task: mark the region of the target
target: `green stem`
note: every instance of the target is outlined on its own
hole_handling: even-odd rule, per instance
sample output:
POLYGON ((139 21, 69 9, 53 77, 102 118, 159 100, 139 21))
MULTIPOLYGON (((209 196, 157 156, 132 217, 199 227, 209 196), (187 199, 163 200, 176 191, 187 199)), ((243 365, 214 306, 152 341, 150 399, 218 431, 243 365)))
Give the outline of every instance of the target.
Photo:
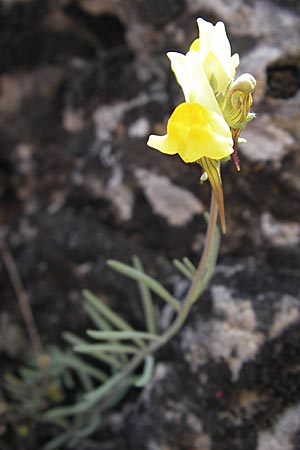
MULTIPOLYGON (((125 378, 132 373, 142 363, 146 356, 155 352, 169 341, 182 327, 197 296, 197 287, 204 273, 209 256, 215 230, 217 225, 218 209, 214 194, 212 191, 211 198, 210 213, 204 248, 195 276, 191 285, 181 305, 176 318, 172 324, 160 338, 158 341, 152 342, 133 357, 132 358, 119 374, 115 375, 114 381, 110 387, 109 392, 113 389, 125 378)), ((100 408, 100 410, 105 409, 105 402, 100 408)))
POLYGON ((206 268, 206 264, 208 259, 216 225, 217 225, 218 209, 216 200, 214 195, 212 192, 211 196, 211 200, 209 220, 205 241, 204 249, 193 281, 184 299, 179 312, 175 320, 169 329, 162 336, 164 343, 165 343, 177 333, 182 326, 186 319, 192 305, 196 299, 197 293, 197 288, 206 268))

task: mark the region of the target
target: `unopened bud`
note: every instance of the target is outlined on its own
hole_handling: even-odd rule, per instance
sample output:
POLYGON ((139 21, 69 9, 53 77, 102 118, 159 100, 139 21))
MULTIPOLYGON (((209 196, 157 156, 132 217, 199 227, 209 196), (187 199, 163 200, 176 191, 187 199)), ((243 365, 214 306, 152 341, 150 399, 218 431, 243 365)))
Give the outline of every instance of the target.
POLYGON ((245 124, 254 118, 254 114, 250 113, 250 109, 252 104, 252 93, 256 85, 256 80, 251 74, 245 73, 232 82, 231 86, 226 94, 225 99, 223 105, 223 114, 225 119, 228 124, 232 129, 243 128, 245 124))
POLYGON ((256 86, 256 81, 254 77, 250 74, 249 73, 245 73, 238 77, 232 84, 230 90, 231 92, 240 91, 244 92, 246 94, 252 93, 254 90, 256 86))

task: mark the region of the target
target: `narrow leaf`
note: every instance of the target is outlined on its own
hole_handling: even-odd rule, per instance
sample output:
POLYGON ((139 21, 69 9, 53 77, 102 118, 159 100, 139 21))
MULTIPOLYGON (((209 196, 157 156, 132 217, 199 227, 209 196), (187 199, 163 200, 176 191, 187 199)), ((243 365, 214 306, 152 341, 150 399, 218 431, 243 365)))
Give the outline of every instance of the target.
POLYGON ((123 331, 125 332, 119 331, 121 332, 115 331, 103 331, 87 330, 87 333, 90 337, 101 340, 133 340, 136 338, 144 339, 149 340, 159 340, 160 338, 158 335, 145 332, 137 331, 127 331, 129 332, 123 331))
POLYGON ((123 319, 106 305, 97 297, 94 294, 87 290, 84 290, 83 293, 86 300, 92 305, 109 321, 117 328, 121 330, 127 331, 128 330, 132 330, 132 327, 123 319))
POLYGON ((153 374, 154 368, 154 357, 151 355, 147 355, 145 359, 144 368, 142 375, 135 383, 135 386, 138 387, 144 387, 149 381, 153 374))
POLYGON ((180 307, 180 302, 175 298, 159 283, 148 275, 137 270, 127 265, 114 260, 109 260, 108 265, 115 270, 136 281, 144 282, 147 286, 161 298, 168 303, 172 305, 175 310, 178 311, 180 307))
POLYGON ((97 429, 101 421, 101 416, 97 413, 93 415, 91 419, 89 419, 87 426, 83 427, 79 430, 75 430, 74 432, 74 436, 78 438, 82 438, 87 437, 94 433, 97 429))
POLYGON ((122 386, 117 388, 115 392, 111 392, 105 402, 105 409, 108 410, 116 406, 125 396, 129 390, 134 384, 132 380, 132 377, 128 377, 122 384, 122 386))
POLYGON ((81 353, 90 354, 109 352, 110 353, 124 353, 133 354, 138 352, 140 350, 136 347, 131 345, 111 344, 87 344, 85 345, 79 345, 74 347, 74 351, 81 353))
POLYGON ((93 402, 94 405, 99 404, 99 409, 102 411, 106 411, 112 408, 121 401, 131 387, 134 386, 135 378, 137 377, 131 376, 125 376, 121 373, 117 373, 112 379, 108 380, 105 384, 86 394, 85 396, 89 402, 93 402))
POLYGON ((190 260, 189 258, 185 257, 183 258, 183 262, 185 265, 190 271, 193 276, 196 274, 196 270, 197 270, 196 268, 190 260))
POLYGON ((44 419, 42 420, 49 420, 67 416, 81 414, 86 411, 90 410, 94 403, 91 400, 90 402, 86 400, 78 403, 74 405, 57 407, 50 410, 43 414, 42 418, 44 419))
POLYGON ((70 372, 70 370, 64 370, 62 374, 62 377, 64 385, 69 389, 75 388, 74 387, 74 381, 72 376, 70 372))
POLYGON ((95 404, 97 403, 110 393, 113 388, 115 392, 120 389, 124 386, 124 378, 122 373, 117 373, 100 386, 97 388, 85 394, 84 397, 89 404, 95 404))
POLYGON ((180 273, 188 279, 191 280, 193 279, 193 275, 191 274, 189 270, 182 262, 177 259, 174 259, 173 262, 174 266, 177 268, 180 273))
MULTIPOLYGON (((63 362, 67 367, 84 372, 93 377, 101 381, 105 381, 107 378, 107 374, 99 369, 81 360, 81 359, 74 355, 68 354, 63 354, 61 357, 63 362)), ((58 362, 60 361, 57 357, 58 362)))
MULTIPOLYGON (((123 319, 109 308, 104 303, 88 290, 84 290, 83 294, 87 301, 92 305, 111 323, 117 328, 123 331, 133 331, 133 328, 123 319)), ((136 343, 141 347, 143 347, 143 341, 137 338, 136 343)))
POLYGON ((87 303, 83 303, 83 308, 97 327, 101 330, 111 330, 112 328, 108 321, 103 318, 93 306, 94 305, 87 303))
MULTIPOLYGON (((118 360, 117 358, 111 355, 107 355, 103 353, 94 353, 96 354, 91 354, 93 357, 101 361, 106 363, 112 367, 117 368, 121 368, 122 364, 118 360)), ((66 341, 67 341, 71 344, 76 346, 79 345, 88 345, 90 344, 86 341, 76 336, 69 332, 66 332, 62 334, 66 341)))
MULTIPOLYGON (((137 280, 138 285, 140 294, 142 301, 147 330, 151 333, 156 334, 157 328, 156 326, 155 313, 151 292, 146 283, 143 281, 137 280)), ((144 269, 142 264, 140 260, 137 256, 133 256, 132 260, 133 262, 134 268, 140 272, 144 273, 144 269)))
POLYGON ((85 391, 90 391, 94 386, 90 377, 90 376, 85 373, 86 372, 79 371, 77 374, 85 391))

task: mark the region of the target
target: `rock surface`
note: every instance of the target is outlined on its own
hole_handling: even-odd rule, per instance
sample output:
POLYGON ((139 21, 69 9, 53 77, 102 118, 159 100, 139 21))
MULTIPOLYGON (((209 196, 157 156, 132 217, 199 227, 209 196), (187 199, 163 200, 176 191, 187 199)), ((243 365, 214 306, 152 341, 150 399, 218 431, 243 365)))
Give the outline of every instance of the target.
MULTIPOLYGON (((230 162, 224 166, 223 177, 228 232, 224 237, 218 266, 211 284, 179 335, 158 356, 154 379, 143 391, 129 397, 122 407, 108 417, 106 427, 98 433, 101 450, 300 450, 300 72, 300 10, 298 1, 186 0, 161 1, 133 0, 1 0, 0 5, 0 126, 1 136, 0 175, 0 231, 10 248, 27 291, 45 344, 59 343, 64 329, 80 330, 87 324, 81 313, 81 290, 86 287, 106 297, 113 307, 137 324, 141 315, 131 306, 137 293, 133 285, 107 268, 105 261, 109 257, 128 263, 132 254, 138 254, 149 272, 176 292, 184 281, 175 275, 170 260, 188 255, 196 264, 204 237, 205 221, 201 214, 209 203, 209 185, 199 186, 199 168, 195 165, 185 165, 176 157, 163 156, 145 145, 149 132, 164 134, 167 118, 183 96, 170 71, 165 51, 184 51, 197 33, 195 18, 201 16, 210 21, 224 20, 234 50, 241 54, 241 71, 251 72, 258 80, 254 106, 257 117, 244 132, 248 142, 240 147, 241 172, 237 173, 230 162)), ((1 350, 4 364, 20 360, 24 349, 24 331, 10 280, 1 261, 1 350)), ((36 449, 19 438, 11 438, 1 449, 36 449)))

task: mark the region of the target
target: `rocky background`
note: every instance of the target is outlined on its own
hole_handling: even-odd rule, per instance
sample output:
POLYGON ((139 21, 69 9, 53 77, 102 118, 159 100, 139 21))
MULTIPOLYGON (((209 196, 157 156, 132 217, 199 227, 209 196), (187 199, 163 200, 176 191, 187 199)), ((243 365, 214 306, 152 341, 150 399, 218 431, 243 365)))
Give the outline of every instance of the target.
MULTIPOLYGON (((0 196, 0 231, 14 257, 31 302, 44 345, 60 344, 63 329, 82 330, 87 324, 81 308, 81 290, 86 287, 106 299, 114 308, 137 325, 141 319, 135 285, 107 268, 105 260, 111 257, 129 263, 131 254, 139 254, 148 271, 179 296, 187 286, 173 268, 171 258, 188 256, 197 264, 205 232, 205 221, 201 213, 209 206, 210 185, 199 185, 199 166, 182 164, 178 157, 168 157, 148 148, 145 143, 150 132, 163 134, 168 116, 183 96, 170 70, 165 51, 185 51, 197 34, 196 17, 225 22, 233 50, 241 55, 240 71, 253 73, 258 83, 253 104, 257 117, 243 134, 249 142, 240 148, 241 172, 237 173, 232 162, 224 166, 223 175, 228 233, 223 238, 220 258, 213 281, 179 335, 159 355, 154 378, 145 390, 134 393, 107 419, 106 428, 98 433, 98 450, 300 450, 300 3, 296 0, 213 0, 1 0, 0 5, 0 196)), ((0 337, 1 367, 14 367, 28 351, 28 342, 11 281, 1 260, 0 282, 1 292, 0 337)), ((0 448, 14 450, 34 448, 10 432, 9 443, 4 433, 0 448)), ((43 443, 36 437, 36 449, 43 443)))

